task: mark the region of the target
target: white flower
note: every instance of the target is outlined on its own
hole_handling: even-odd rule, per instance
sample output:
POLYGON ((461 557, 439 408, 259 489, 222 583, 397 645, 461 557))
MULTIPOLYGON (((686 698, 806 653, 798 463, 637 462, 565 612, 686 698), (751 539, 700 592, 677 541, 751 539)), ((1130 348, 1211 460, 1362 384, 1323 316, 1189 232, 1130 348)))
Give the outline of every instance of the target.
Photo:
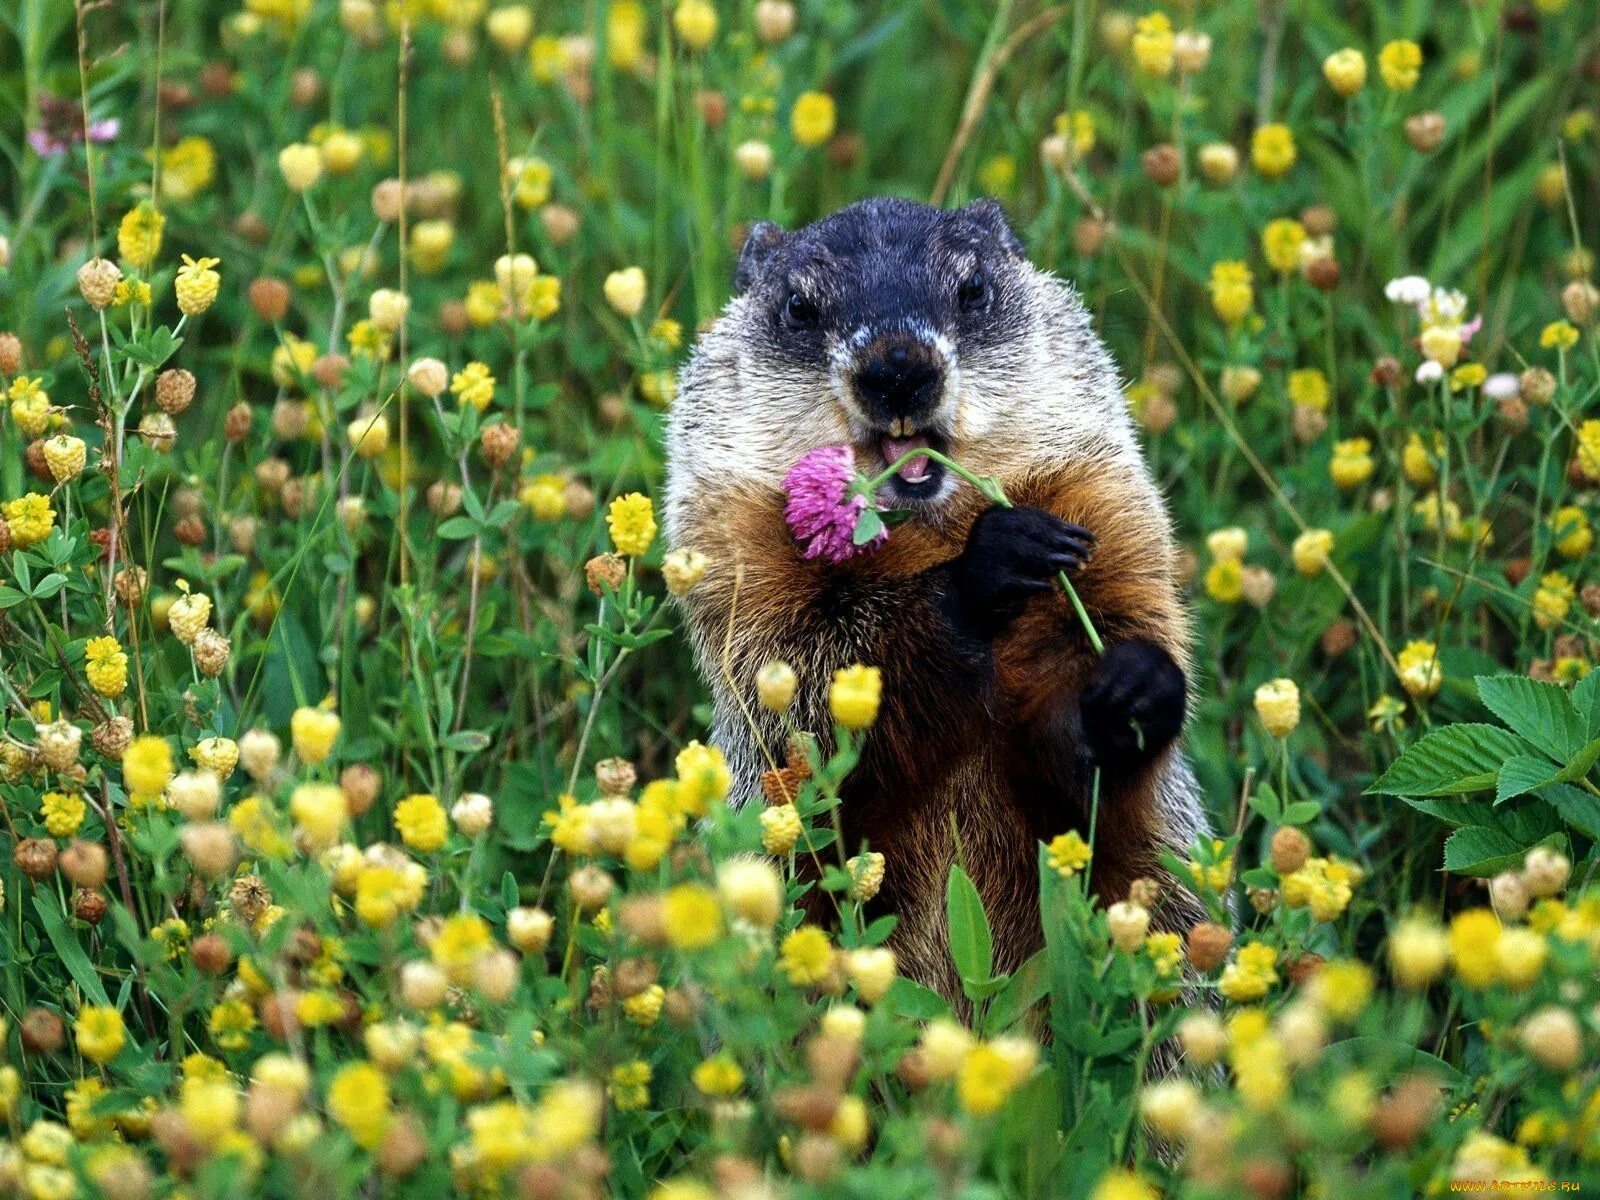
POLYGON ((1444 370, 1441 364, 1432 360, 1427 360, 1419 365, 1415 374, 1416 383, 1427 384, 1436 382, 1444 376, 1444 370))
POLYGON ((1418 301, 1419 313, 1426 326, 1458 326, 1463 323, 1468 303, 1466 296, 1461 291, 1436 288, 1418 301))
POLYGON ((1520 379, 1515 373, 1501 372, 1489 376, 1481 387, 1485 397, 1491 400, 1498 401, 1517 397, 1520 392, 1520 379))
POLYGON ((1387 283, 1384 290, 1387 298, 1394 303, 1410 305, 1419 305, 1426 301, 1432 288, 1427 279, 1421 276, 1412 275, 1396 278, 1387 283))
POLYGON ((451 817, 458 830, 468 837, 475 837, 486 831, 491 826, 493 815, 493 806, 491 798, 481 793, 469 793, 462 796, 451 809, 451 817))

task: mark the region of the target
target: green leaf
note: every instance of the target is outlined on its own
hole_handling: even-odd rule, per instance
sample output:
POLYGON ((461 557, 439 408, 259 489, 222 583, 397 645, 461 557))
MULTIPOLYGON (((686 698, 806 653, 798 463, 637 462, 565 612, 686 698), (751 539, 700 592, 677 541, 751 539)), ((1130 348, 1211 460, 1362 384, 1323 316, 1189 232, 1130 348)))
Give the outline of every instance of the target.
POLYGON ((1579 751, 1589 739, 1586 721, 1560 685, 1517 675, 1478 676, 1475 680, 1481 701, 1513 731, 1553 758, 1564 763, 1579 751))
POLYGON ((442 739, 441 745, 447 749, 460 753, 477 753, 488 747, 490 740, 488 735, 480 731, 462 730, 451 734, 442 739))
POLYGON ((110 1001, 94 967, 72 930, 67 926, 54 895, 41 893, 34 897, 34 906, 52 946, 80 990, 98 1005, 109 1005, 110 1001))
POLYGON ((1502 766, 1497 781, 1495 803, 1500 804, 1509 799, 1532 792, 1556 780, 1561 769, 1546 758, 1518 754, 1506 760, 1502 766))
POLYGON ((1003 1032, 1025 1016, 1049 991, 1049 980, 1045 951, 1041 949, 1028 958, 1006 982, 1004 988, 995 996, 985 1015, 984 1024, 987 1029, 994 1032, 1003 1032))
POLYGON ((451 540, 462 540, 474 536, 478 529, 478 524, 473 518, 463 515, 459 515, 448 519, 439 525, 436 532, 439 537, 451 540))
POLYGON ((1467 1078, 1460 1069, 1441 1058, 1414 1046, 1373 1036, 1355 1036, 1332 1043, 1339 1048, 1352 1051, 1354 1060, 1363 1063, 1380 1063, 1385 1065, 1385 1071, 1423 1069, 1455 1087, 1467 1083, 1467 1078))
POLYGON ((868 508, 861 513, 852 535, 852 543, 858 546, 866 544, 878 536, 883 528, 882 519, 875 509, 868 508))
POLYGON ((1600 737, 1582 746, 1568 761, 1566 765, 1558 777, 1565 782, 1575 782, 1581 780, 1600 758, 1600 737))
POLYGON ((949 1006, 938 993, 904 976, 896 978, 884 1000, 890 1013, 904 1018, 926 1020, 949 1014, 949 1006))
POLYGON ((1521 864, 1528 850, 1537 842, 1527 843, 1500 829, 1484 826, 1469 826, 1456 830, 1447 840, 1445 846, 1444 869, 1456 873, 1481 877, 1488 877, 1521 864))
POLYGON ((41 601, 49 599, 55 596, 67 582, 67 576, 58 573, 52 572, 39 581, 32 593, 34 599, 41 601))
POLYGON ((1600 737, 1600 672, 1592 671, 1573 687, 1570 697, 1571 702, 1586 722, 1586 736, 1591 739, 1600 737))
POLYGON ((1541 789, 1538 796, 1553 807, 1561 820, 1589 838, 1600 840, 1600 797, 1566 783, 1557 782, 1541 789))
POLYGON ((1312 820, 1320 814, 1322 810, 1321 804, 1314 800, 1303 800, 1291 803, 1284 808, 1282 815, 1282 823, 1290 825, 1302 825, 1312 820))
POLYGON ((947 916, 952 957, 964 984, 980 984, 989 979, 992 972, 992 937, 979 893, 970 878, 959 865, 952 864, 947 882, 947 916))
POLYGON ((1489 789, 1495 785, 1501 765, 1509 758, 1527 753, 1527 744, 1514 734, 1497 726, 1475 723, 1457 723, 1431 732, 1409 747, 1366 792, 1407 796, 1441 796, 1489 789))

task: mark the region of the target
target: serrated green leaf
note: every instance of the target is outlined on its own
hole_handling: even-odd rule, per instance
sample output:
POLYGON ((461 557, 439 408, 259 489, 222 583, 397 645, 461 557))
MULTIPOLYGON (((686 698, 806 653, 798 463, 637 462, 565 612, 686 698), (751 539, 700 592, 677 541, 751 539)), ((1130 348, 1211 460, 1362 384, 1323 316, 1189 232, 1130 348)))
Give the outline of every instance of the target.
POLYGON ((1481 701, 1513 731, 1558 762, 1565 763, 1580 750, 1589 739, 1586 721, 1560 685, 1517 675, 1478 676, 1475 682, 1481 701))
POLYGON ((1577 782, 1584 777, 1600 758, 1600 737, 1586 744, 1571 757, 1561 772, 1559 778, 1565 782, 1577 782))
POLYGON ((1600 738, 1600 672, 1592 671, 1573 687, 1570 698, 1575 708, 1586 721, 1586 736, 1591 739, 1600 738))
POLYGON ((1589 838, 1600 840, 1600 798, 1571 784, 1558 782, 1541 789, 1538 794, 1540 798, 1552 806, 1561 820, 1589 838))
POLYGON ((1495 803, 1500 804, 1509 799, 1532 792, 1556 780, 1560 771, 1559 766, 1543 756, 1518 755, 1506 760, 1502 766, 1497 781, 1495 803))
POLYGON ((1427 734, 1407 749, 1366 792, 1404 796, 1441 796, 1484 790, 1495 786, 1501 764, 1509 758, 1527 754, 1528 744, 1505 728, 1479 723, 1456 723, 1427 734))
POLYGON ((1444 870, 1481 877, 1490 876, 1521 862, 1528 848, 1503 831, 1485 826, 1467 826, 1453 832, 1445 843, 1444 870))

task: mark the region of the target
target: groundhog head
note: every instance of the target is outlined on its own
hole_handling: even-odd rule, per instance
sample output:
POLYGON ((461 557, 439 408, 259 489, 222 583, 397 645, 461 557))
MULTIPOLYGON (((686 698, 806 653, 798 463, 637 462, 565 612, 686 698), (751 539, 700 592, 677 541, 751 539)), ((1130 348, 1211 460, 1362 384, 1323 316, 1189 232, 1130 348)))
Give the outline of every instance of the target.
MULTIPOLYGON (((1000 475, 1041 462, 1056 464, 1110 438, 1120 441, 1127 422, 1114 371, 1071 288, 1031 266, 997 202, 981 200, 950 212, 897 198, 859 202, 799 231, 787 232, 766 221, 753 225, 738 259, 735 297, 690 362, 672 418, 673 482, 727 483, 742 477, 776 482, 801 455, 821 445, 849 443, 863 469, 874 474, 925 445, 946 453, 973 470, 1000 475)), ((951 473, 927 458, 912 457, 884 489, 892 506, 934 515, 958 485, 951 473)))

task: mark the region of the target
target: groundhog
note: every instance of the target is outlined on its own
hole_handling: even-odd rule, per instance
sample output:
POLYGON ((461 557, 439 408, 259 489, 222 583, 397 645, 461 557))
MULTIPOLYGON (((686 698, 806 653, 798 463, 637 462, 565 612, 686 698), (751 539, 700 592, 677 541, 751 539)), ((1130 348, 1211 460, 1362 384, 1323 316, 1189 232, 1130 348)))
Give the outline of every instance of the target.
MULTIPOLYGON (((764 222, 753 225, 737 263, 735 294, 685 365, 667 436, 666 526, 671 543, 705 553, 709 569, 684 601, 694 654, 715 701, 714 739, 729 759, 736 804, 760 797, 760 775, 785 759, 786 720, 831 742, 827 692, 835 670, 858 662, 882 669, 881 709, 840 797, 846 850, 867 845, 887 858, 877 906, 900 917, 891 939, 903 973, 954 1000, 962 989, 949 953, 944 898, 949 865, 959 860, 978 886, 992 927, 996 970, 1013 971, 1043 943, 1038 900, 1038 842, 1072 829, 1088 836, 1094 774, 1101 776, 1092 884, 1105 903, 1123 899, 1138 876, 1164 878, 1159 853, 1186 849, 1208 828, 1201 793, 1178 745, 1188 706, 1188 628, 1169 517, 1140 451, 1115 366, 1073 288, 1030 264, 997 203, 983 200, 949 212, 906 201, 882 198, 858 203, 794 233, 764 222), (806 558, 785 521, 784 475, 807 451, 844 443, 869 475, 926 446, 979 475, 997 477, 1013 507, 997 506, 934 460, 911 458, 879 493, 880 506, 909 512, 881 548, 837 563, 806 558), (800 682, 792 708, 780 718, 757 703, 757 673, 774 659, 790 663, 800 682), (1067 569, 1106 646, 1097 655, 1055 578, 1067 569)), ((1203 915, 1192 896, 1168 885, 1156 923, 1182 929, 1203 915)))

